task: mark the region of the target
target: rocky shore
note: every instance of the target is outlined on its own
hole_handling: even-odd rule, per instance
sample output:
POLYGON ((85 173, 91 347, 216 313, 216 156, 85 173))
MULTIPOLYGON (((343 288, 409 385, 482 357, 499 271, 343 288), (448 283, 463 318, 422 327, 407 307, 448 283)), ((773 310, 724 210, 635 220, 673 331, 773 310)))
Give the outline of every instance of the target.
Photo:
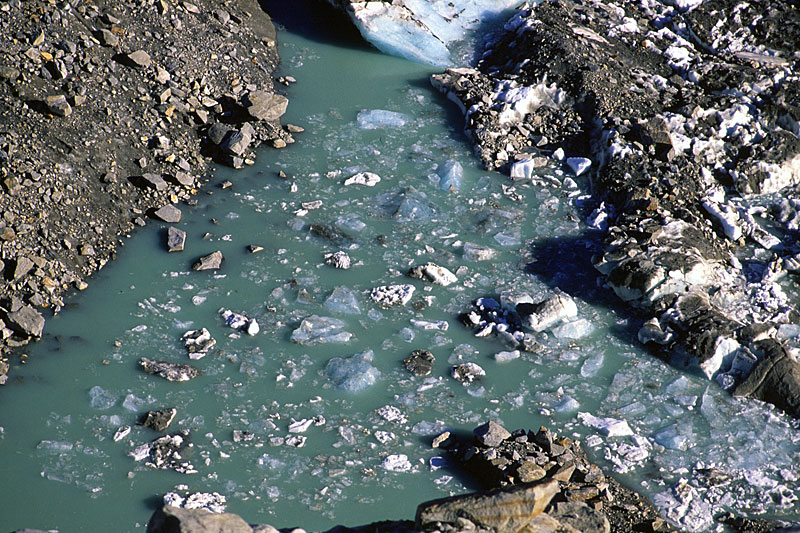
POLYGON ((105 265, 130 233, 151 218, 174 223, 180 219, 180 204, 194 204, 193 197, 202 186, 212 160, 237 167, 253 164, 255 146, 267 142, 278 149, 293 141, 290 131, 278 122, 289 102, 275 91, 273 75, 278 62, 275 28, 256 0, 192 0, 63 2, 10 0, 0 4, 0 154, 0 383, 5 383, 10 365, 25 360, 25 355, 12 350, 42 336, 45 317, 62 309, 69 291, 86 289, 91 274, 105 265))
MULTIPOLYGON (((457 103, 465 114, 465 130, 486 167, 508 173, 513 181, 568 187, 585 178, 592 193, 577 199, 587 214, 588 238, 599 244, 593 262, 608 286, 642 320, 638 339, 671 363, 704 374, 732 393, 771 403, 800 417, 800 365, 793 333, 798 316, 785 285, 794 285, 800 263, 795 217, 800 177, 800 91, 799 66, 800 13, 791 1, 709 2, 673 2, 555 1, 519 11, 475 68, 458 68, 433 76, 432 83, 457 103)), ((547 260, 532 247, 526 268, 537 274, 547 260)), ((563 283, 558 287, 569 294, 575 288, 563 283)))

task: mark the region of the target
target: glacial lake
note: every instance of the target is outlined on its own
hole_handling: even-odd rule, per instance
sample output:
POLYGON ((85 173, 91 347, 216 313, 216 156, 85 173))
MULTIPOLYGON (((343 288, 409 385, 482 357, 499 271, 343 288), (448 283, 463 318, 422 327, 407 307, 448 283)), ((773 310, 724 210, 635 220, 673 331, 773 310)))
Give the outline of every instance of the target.
POLYGON ((464 432, 492 418, 510 429, 546 427, 581 440, 590 456, 624 483, 653 498, 683 479, 697 479, 696 469, 718 468, 732 477, 728 485, 702 493, 715 510, 799 520, 800 438, 796 422, 767 406, 734 399, 697 373, 672 367, 648 354, 635 339, 639 323, 600 282, 590 263, 600 238, 585 226, 588 184, 555 167, 545 171, 539 183, 513 183, 504 175, 483 171, 461 132, 463 120, 459 110, 431 87, 427 78, 439 70, 384 55, 368 47, 352 32, 332 30, 324 10, 302 21, 278 11, 281 72, 298 80, 286 89, 291 102, 284 121, 306 128, 287 149, 260 149, 256 165, 237 171, 217 167, 194 207, 181 206, 187 241, 184 253, 166 253, 166 224, 151 221, 120 249, 118 259, 98 273, 58 316, 47 321, 45 339, 26 348, 29 358, 0 390, 0 495, 2 528, 141 531, 164 493, 184 484, 192 491, 216 491, 228 497, 228 509, 251 522, 318 530, 388 519, 412 519, 419 502, 477 488, 431 449, 431 439, 446 428, 464 432), (579 317, 569 326, 536 334, 542 349, 502 363, 493 356, 509 349, 493 338, 478 338, 457 319, 478 298, 523 293, 540 302, 560 288, 575 298, 579 317), (190 430, 192 445, 184 456, 199 472, 187 475, 146 467, 128 454, 160 434, 135 425, 143 412, 175 406, 178 415, 168 431, 190 430), (330 359, 372 351, 379 378, 363 391, 335 388, 325 371, 330 359), (352 337, 348 342, 299 345, 289 339, 303 320, 314 315, 341 320, 352 337), (144 373, 137 362, 142 357, 196 365, 203 375, 187 383, 172 383, 144 373), (369 299, 372 288, 392 284, 412 284, 416 290, 409 304, 384 310, 369 299), (444 287, 406 277, 407 269, 432 260, 457 274, 458 283, 444 287), (181 338, 186 331, 205 327, 217 341, 216 348, 199 361, 190 361, 181 338), (626 420, 637 437, 608 437, 585 424, 579 413, 626 420), (416 349, 430 350, 436 358, 430 377, 413 377, 401 363, 416 349), (453 363, 475 362, 487 371, 483 380, 466 387, 449 375, 453 363), (261 330, 254 337, 226 326, 219 310, 228 309, 256 319, 261 330), (191 272, 194 259, 220 249, 226 258, 218 272, 191 272), (440 171, 451 160, 464 167, 460 184, 441 187, 440 171), (351 255, 353 268, 340 271, 324 264, 324 255, 341 250, 351 255), (368 171, 382 178, 375 186, 343 185, 346 178, 368 171), (386 457, 406 455, 406 471, 386 470, 386 457), (400 113, 391 124, 375 121, 374 109, 400 113), (484 246, 495 251, 493 259, 482 261, 469 252, 484 246), (356 301, 332 306, 333 291, 354 296, 356 301), (289 433, 289 424, 312 419, 303 433, 289 433), (234 430, 253 433, 252 441, 234 442, 234 430), (126 424, 133 430, 117 443, 112 436, 126 424), (287 445, 287 437, 305 437, 301 447, 287 445), (335 235, 322 236, 313 227, 336 228, 335 235), (250 254, 248 245, 264 247, 250 254))

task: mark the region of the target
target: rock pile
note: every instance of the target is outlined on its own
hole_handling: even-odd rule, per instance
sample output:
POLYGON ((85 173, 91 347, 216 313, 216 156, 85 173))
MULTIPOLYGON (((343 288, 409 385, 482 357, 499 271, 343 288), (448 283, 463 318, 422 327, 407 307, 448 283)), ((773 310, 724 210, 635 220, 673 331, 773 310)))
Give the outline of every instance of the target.
MULTIPOLYGON (((0 273, 0 354, 41 336, 45 312, 58 312, 69 289, 86 287, 85 278, 113 258, 121 237, 145 222, 145 212, 160 220, 177 223, 181 213, 173 204, 190 201, 212 158, 237 166, 253 162, 253 149, 262 142, 285 146, 292 136, 278 121, 287 104, 285 97, 274 93, 271 75, 278 61, 274 27, 256 0, 236 0, 223 5, 210 0, 187 2, 52 2, 41 0, 4 2, 0 14, 0 102, 0 273), (221 127, 227 132, 217 143, 214 135, 221 127)), ((170 239, 170 250, 182 249, 183 239, 170 239)))
POLYGON ((465 128, 485 166, 506 172, 516 181, 538 181, 568 188, 582 175, 588 176, 595 201, 587 225, 602 236, 602 251, 593 262, 617 296, 650 319, 640 333, 640 339, 657 353, 697 367, 729 392, 774 403, 793 415, 800 415, 800 363, 778 338, 778 326, 799 320, 778 281, 799 267, 795 217, 800 175, 800 77, 800 59, 793 44, 800 36, 800 11, 789 1, 630 2, 562 0, 520 10, 506 25, 504 34, 491 44, 476 68, 452 69, 432 78, 433 84, 459 104, 465 114, 465 128))

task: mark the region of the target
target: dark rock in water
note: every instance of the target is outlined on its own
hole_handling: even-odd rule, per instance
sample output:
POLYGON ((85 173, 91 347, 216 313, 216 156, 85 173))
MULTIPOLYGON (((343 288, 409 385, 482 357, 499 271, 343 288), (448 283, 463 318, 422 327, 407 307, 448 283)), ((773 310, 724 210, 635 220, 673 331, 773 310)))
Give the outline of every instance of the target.
POLYGON ((176 223, 180 222, 182 214, 180 210, 172 204, 167 204, 153 212, 153 217, 164 222, 171 223, 176 223))
POLYGON ((755 346, 763 355, 760 361, 744 380, 733 391, 735 396, 752 397, 775 405, 796 417, 800 418, 800 364, 787 353, 784 347, 774 340, 769 339, 755 343, 755 346))
POLYGON ((140 423, 143 426, 161 432, 165 431, 170 425, 177 413, 177 408, 169 408, 158 411, 149 411, 145 415, 140 423))
POLYGON ((418 530, 439 529, 441 524, 449 524, 465 530, 461 521, 465 519, 473 525, 470 529, 479 527, 498 532, 517 532, 524 531, 534 517, 541 514, 559 490, 558 481, 550 480, 544 482, 512 488, 445 498, 424 503, 419 506, 416 513, 415 526, 418 530))
POLYGON ((221 251, 216 251, 208 255, 201 257, 193 264, 192 269, 196 271, 211 270, 219 269, 224 259, 223 255, 221 251))
POLYGON ((251 91, 245 98, 243 102, 245 108, 252 117, 258 120, 270 121, 279 119, 286 111, 288 104, 288 99, 284 96, 265 91, 251 91))
POLYGON ((348 246, 354 241, 351 237, 345 233, 330 225, 326 224, 319 224, 315 223, 308 226, 311 233, 328 241, 339 246, 348 246))
POLYGON ((500 425, 493 421, 490 421, 472 430, 476 440, 486 447, 497 447, 507 438, 511 437, 511 433, 500 425))
POLYGON ((426 350, 414 350, 411 355, 403 360, 403 364, 408 371, 415 376, 420 377, 426 376, 430 374, 435 360, 434 355, 430 352, 426 350))
POLYGON ((167 240, 167 246, 169 252, 176 252, 183 251, 184 249, 186 237, 186 232, 180 229, 173 226, 168 227, 167 240))
POLYGON ((165 361, 158 361, 143 357, 139 362, 143 369, 148 373, 158 375, 169 381, 179 382, 188 381, 200 375, 200 371, 195 367, 185 364, 174 363, 165 361))
POLYGON ((208 532, 227 533, 253 533, 254 529, 238 515, 227 513, 213 513, 203 509, 187 509, 166 505, 154 512, 147 525, 147 533, 204 533, 208 532))
POLYGON ((28 337, 41 337, 45 321, 43 315, 36 310, 32 305, 24 305, 17 310, 7 313, 8 322, 8 326, 16 332, 28 337))
POLYGON ((467 362, 468 363, 459 364, 452 367, 451 372, 452 377, 464 385, 467 385, 486 375, 485 370, 475 363, 467 362))

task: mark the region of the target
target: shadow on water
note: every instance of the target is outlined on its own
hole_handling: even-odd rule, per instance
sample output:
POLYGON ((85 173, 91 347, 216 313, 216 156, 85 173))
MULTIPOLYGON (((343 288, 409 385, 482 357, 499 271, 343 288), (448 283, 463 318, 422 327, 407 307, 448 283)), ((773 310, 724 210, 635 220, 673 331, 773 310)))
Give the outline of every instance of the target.
POLYGON ((281 26, 290 32, 301 36, 309 40, 345 48, 367 50, 372 48, 362 37, 347 15, 326 2, 317 0, 258 0, 261 6, 270 16, 275 24, 281 26))
POLYGON ((624 304, 611 289, 604 286, 604 277, 594 268, 592 257, 602 251, 600 233, 586 230, 581 236, 569 237, 553 237, 538 239, 529 243, 521 267, 527 272, 535 276, 553 289, 558 289, 595 307, 611 309, 617 317, 629 318, 624 325, 616 325, 609 328, 610 333, 626 343, 638 343, 637 334, 643 319, 636 310, 624 304))
MULTIPOLYGON (((485 488, 475 476, 470 473, 453 459, 449 455, 447 451, 443 449, 439 449, 439 456, 445 458, 444 466, 441 467, 441 471, 446 473, 451 476, 465 487, 467 492, 472 492, 484 490, 485 488)), ((448 429, 452 437, 458 443, 471 442, 473 438, 473 431, 454 429, 448 429)), ((433 440, 436 436, 420 436, 417 440, 424 448, 430 448, 433 440)))

